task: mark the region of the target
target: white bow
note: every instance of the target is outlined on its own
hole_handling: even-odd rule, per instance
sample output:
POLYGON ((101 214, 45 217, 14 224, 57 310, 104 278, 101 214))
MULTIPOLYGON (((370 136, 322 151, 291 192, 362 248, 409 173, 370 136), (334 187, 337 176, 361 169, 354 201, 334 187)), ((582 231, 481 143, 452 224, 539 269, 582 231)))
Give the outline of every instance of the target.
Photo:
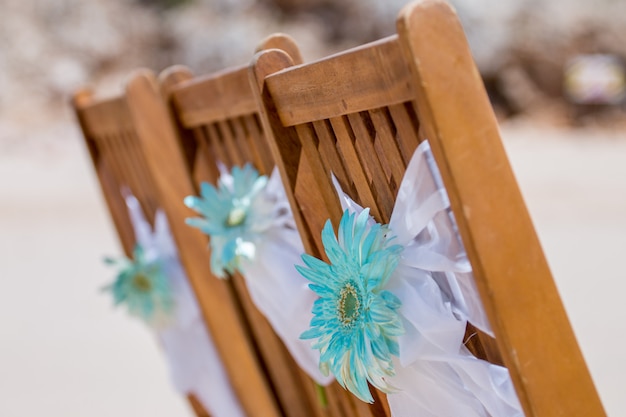
MULTIPOLYGON (((467 321, 489 334, 493 334, 479 297, 468 260, 458 233, 447 195, 429 146, 425 140, 417 149, 411 159, 399 189, 389 226, 396 237, 393 243, 404 246, 401 260, 385 288, 397 296, 403 302, 399 311, 406 333, 399 337, 400 357, 394 359, 396 375, 387 381, 399 391, 386 396, 394 417, 420 416, 429 417, 522 417, 523 413, 510 379, 507 369, 476 358, 462 345, 467 321)), ((338 182, 333 180, 344 210, 359 213, 364 210, 342 191, 338 182)))

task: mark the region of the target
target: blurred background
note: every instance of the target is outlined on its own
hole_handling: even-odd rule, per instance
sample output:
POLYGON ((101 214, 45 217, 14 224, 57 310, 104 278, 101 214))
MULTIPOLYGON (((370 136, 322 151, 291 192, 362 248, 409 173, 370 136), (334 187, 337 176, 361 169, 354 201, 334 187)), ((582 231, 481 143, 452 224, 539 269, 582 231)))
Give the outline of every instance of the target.
MULTIPOLYGON (((125 77, 138 66, 159 71, 173 64, 184 64, 199 74, 249 62, 257 42, 277 30, 293 35, 308 61, 394 33, 396 16, 406 0, 0 0, 0 416, 20 417, 44 414, 50 417, 144 415, 158 416, 192 415, 185 401, 170 388, 167 371, 151 333, 140 323, 113 309, 109 297, 99 291, 115 275, 101 263, 103 256, 122 253, 69 104, 72 91, 89 84, 102 96, 121 93, 125 77)), ((622 347, 626 339, 626 313, 621 295, 626 289, 626 272, 621 262, 626 246, 626 2, 619 0, 453 0, 500 122, 506 147, 576 333, 608 414, 615 416, 626 415, 622 378, 626 371, 622 347)))

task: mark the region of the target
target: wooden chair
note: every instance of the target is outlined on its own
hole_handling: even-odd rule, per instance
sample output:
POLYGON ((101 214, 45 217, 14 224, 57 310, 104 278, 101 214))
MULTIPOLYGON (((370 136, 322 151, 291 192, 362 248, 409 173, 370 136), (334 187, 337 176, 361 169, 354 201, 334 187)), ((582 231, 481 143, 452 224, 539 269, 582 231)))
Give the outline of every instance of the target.
POLYGON ((320 234, 324 221, 330 218, 336 227, 341 216, 341 208, 331 182, 331 171, 336 175, 343 189, 361 205, 367 207, 379 222, 388 223, 396 194, 409 159, 420 142, 428 138, 443 178, 484 306, 495 333, 497 346, 484 334, 472 351, 477 355, 497 362, 500 356, 509 370, 520 401, 527 417, 570 416, 605 416, 604 412, 569 323, 501 142, 496 121, 455 12, 441 0, 423 0, 405 6, 397 21, 398 34, 312 63, 296 66, 286 54, 274 49, 257 54, 251 68, 251 76, 262 104, 261 119, 283 179, 307 253, 323 257, 320 234))
MULTIPOLYGON (((211 276, 209 265, 205 260, 205 243, 204 237, 185 225, 180 200, 169 200, 167 194, 161 192, 155 179, 154 171, 147 162, 140 144, 140 136, 147 132, 138 128, 130 110, 128 97, 123 96, 101 101, 95 100, 90 91, 82 90, 74 95, 73 104, 107 203, 125 253, 131 256, 135 243, 135 236, 121 189, 126 185, 137 198, 149 222, 153 223, 156 209, 160 207, 165 210, 175 239, 179 247, 181 259, 197 297, 204 317, 216 346, 222 358, 234 389, 248 415, 270 417, 279 415, 256 354, 254 344, 245 330, 245 324, 239 312, 238 303, 225 283, 211 276)), ((193 395, 189 395, 189 401, 198 416, 209 416, 193 395)), ((156 123, 149 116, 146 123, 156 123)), ((158 172, 167 171, 167 166, 158 172)), ((178 161, 169 159, 172 164, 178 161)))
MULTIPOLYGON (((218 177, 217 160, 230 167, 250 162, 263 174, 270 174, 274 165, 258 116, 258 103, 249 82, 247 65, 206 76, 195 78, 183 67, 174 67, 162 73, 159 85, 153 74, 145 72, 134 77, 128 85, 128 97, 143 137, 148 138, 142 145, 154 171, 167 167, 162 174, 156 175, 156 181, 170 200, 180 203, 186 195, 197 194, 199 183, 205 181, 215 184, 218 177), (140 112, 146 114, 148 108, 153 115, 158 114, 162 123, 142 122, 140 112), (168 111, 173 122, 166 120, 168 111)), ((372 415, 366 406, 352 398, 336 383, 324 390, 329 405, 321 406, 313 381, 300 370, 266 320, 253 305, 241 276, 234 274, 231 279, 233 293, 237 295, 266 369, 269 383, 275 393, 280 412, 285 416, 333 416, 368 416, 372 415)), ((278 48, 296 62, 302 62, 299 51, 291 39, 281 34, 265 39, 258 49, 278 48)), ((190 213, 178 213, 181 222, 190 213)), ((205 263, 210 255, 203 245, 205 263)))

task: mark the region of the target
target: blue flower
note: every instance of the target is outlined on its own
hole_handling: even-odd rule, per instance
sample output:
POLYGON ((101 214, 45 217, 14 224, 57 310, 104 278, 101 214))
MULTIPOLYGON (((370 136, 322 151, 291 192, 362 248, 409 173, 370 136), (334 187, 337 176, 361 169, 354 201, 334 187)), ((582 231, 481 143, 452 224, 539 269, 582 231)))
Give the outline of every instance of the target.
POLYGON ((116 279, 113 283, 104 288, 112 293, 115 305, 125 304, 130 314, 140 318, 153 327, 160 327, 170 322, 175 303, 172 294, 169 280, 159 259, 148 259, 142 247, 138 245, 134 248, 133 259, 123 258, 119 260, 105 259, 107 263, 117 265, 120 269, 116 279))
POLYGON ((366 382, 385 392, 390 392, 393 388, 385 381, 385 377, 394 375, 392 355, 399 356, 397 337, 404 332, 398 312, 401 302, 394 294, 383 289, 398 264, 403 247, 399 245, 390 245, 389 228, 369 221, 369 208, 357 215, 344 211, 336 238, 330 221, 327 221, 322 232, 322 240, 330 265, 305 253, 302 257, 306 267, 295 266, 300 273, 310 281, 309 287, 320 297, 314 304, 310 328, 301 335, 301 339, 317 339, 312 346, 320 351, 320 369, 325 373, 332 372, 340 384, 365 402, 374 402, 366 382))
POLYGON ((221 175, 217 188, 207 183, 201 183, 201 197, 189 196, 185 198, 184 203, 204 217, 187 219, 187 224, 200 230, 210 236, 211 256, 211 267, 214 274, 219 277, 225 277, 224 271, 231 273, 240 270, 242 259, 254 259, 257 245, 263 233, 272 226, 274 206, 268 199, 263 192, 268 182, 268 177, 260 175, 249 163, 242 168, 234 167, 231 174, 225 173, 221 175))

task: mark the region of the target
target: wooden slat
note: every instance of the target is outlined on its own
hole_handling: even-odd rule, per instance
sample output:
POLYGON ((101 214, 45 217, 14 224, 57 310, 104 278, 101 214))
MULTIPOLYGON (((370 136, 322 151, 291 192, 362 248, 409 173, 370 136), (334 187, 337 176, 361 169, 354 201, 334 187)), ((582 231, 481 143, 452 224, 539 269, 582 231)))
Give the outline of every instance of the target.
POLYGON ((286 350, 280 341, 273 332, 271 326, 263 316, 256 308, 248 293, 244 278, 238 274, 234 274, 231 278, 243 307, 248 318, 259 349, 263 357, 277 396, 282 407, 283 414, 287 416, 312 416, 311 407, 307 402, 298 384, 294 384, 295 380, 293 370, 298 367, 289 356, 285 354, 286 350))
POLYGON ((443 177, 484 305, 493 328, 504 359, 527 417, 550 416, 605 416, 604 411, 571 328, 500 139, 497 124, 479 75, 471 56, 463 31, 453 10, 442 1, 428 0, 406 7, 398 20, 398 30, 403 51, 408 58, 416 81, 418 113, 443 177))
POLYGON ((407 165, 417 146, 413 138, 418 137, 418 129, 417 118, 410 117, 407 108, 406 104, 402 103, 403 104, 392 105, 388 107, 391 117, 396 128, 396 140, 405 165, 407 165))
POLYGON ((312 123, 316 135, 318 140, 318 150, 320 154, 322 162, 327 172, 331 172, 335 175, 345 191, 354 195, 354 186, 346 171, 345 164, 337 150, 336 143, 336 139, 327 121, 317 121, 312 123))
POLYGON ((360 164, 366 175, 371 190, 374 191, 379 213, 379 221, 385 224, 389 222, 395 199, 395 194, 391 193, 388 182, 380 161, 380 156, 376 151, 373 144, 373 140, 370 136, 361 114, 351 114, 347 116, 355 136, 354 142, 355 148, 359 157, 360 164))
POLYGON ((127 131, 120 131, 118 134, 109 136, 109 141, 114 153, 111 158, 119 162, 122 176, 120 179, 120 183, 127 186, 139 202, 146 219, 150 224, 154 224, 154 218, 157 207, 153 202, 155 189, 141 179, 140 169, 141 158, 132 152, 130 142, 136 139, 127 131))
MULTIPOLYGON (((330 119, 337 141, 337 146, 346 164, 346 169, 350 174, 356 190, 357 194, 358 203, 365 207, 369 207, 372 215, 376 218, 380 219, 381 213, 371 188, 369 180, 363 166, 361 165, 357 151, 354 146, 355 138, 348 122, 344 116, 330 119)), ((341 214, 337 217, 331 217, 333 224, 337 227, 341 214)))
MULTIPOLYGON (((230 155, 224 146, 217 128, 213 123, 208 125, 204 125, 193 129, 196 140, 200 141, 204 141, 211 154, 214 155, 214 161, 223 163, 227 166, 232 166, 234 163, 230 155)), ((206 159, 204 163, 208 163, 206 159)))
POLYGON ((374 140, 374 145, 389 182, 393 182, 396 186, 391 193, 395 196, 406 169, 406 164, 403 159, 396 141, 395 126, 387 115, 388 110, 386 109, 375 109, 368 112, 370 116, 376 132, 376 136, 374 140))
POLYGON ((194 164, 193 177, 193 182, 196 184, 200 184, 203 182, 212 182, 212 178, 219 176, 215 164, 207 164, 206 161, 209 157, 206 155, 210 155, 207 144, 203 142, 199 142, 198 149, 196 155, 196 160, 194 164))
POLYGON ((246 129, 250 138, 251 145, 254 155, 254 159, 261 172, 265 174, 270 174, 272 169, 273 169, 274 163, 269 147, 259 125, 257 114, 242 117, 246 129), (264 146, 260 146, 262 142, 264 146))
POLYGON ((131 258, 136 240, 133 228, 125 202, 119 196, 119 184, 116 180, 110 168, 108 161, 104 159, 96 159, 94 162, 96 170, 103 193, 109 209, 110 214, 113 219, 119 239, 125 255, 131 258))
POLYGON ((409 69, 404 60, 397 43, 397 37, 393 36, 355 49, 343 54, 330 57, 289 71, 268 76, 266 80, 266 88, 275 98, 279 116, 284 126, 291 126, 317 120, 328 119, 377 107, 381 107, 403 102, 411 99, 413 94, 409 69), (338 96, 345 97, 340 101, 334 100, 338 96))
POLYGON ((237 166, 241 167, 246 161, 237 143, 237 141, 231 130, 230 124, 225 120, 221 120, 216 123, 216 128, 219 132, 219 136, 222 144, 227 153, 230 157, 230 161, 229 168, 232 168, 233 166, 237 166))
POLYGON ((238 118, 228 119, 228 123, 230 126, 233 134, 235 145, 239 152, 244 163, 251 163, 255 166, 258 166, 253 154, 252 145, 250 142, 246 131, 240 119, 238 118))

